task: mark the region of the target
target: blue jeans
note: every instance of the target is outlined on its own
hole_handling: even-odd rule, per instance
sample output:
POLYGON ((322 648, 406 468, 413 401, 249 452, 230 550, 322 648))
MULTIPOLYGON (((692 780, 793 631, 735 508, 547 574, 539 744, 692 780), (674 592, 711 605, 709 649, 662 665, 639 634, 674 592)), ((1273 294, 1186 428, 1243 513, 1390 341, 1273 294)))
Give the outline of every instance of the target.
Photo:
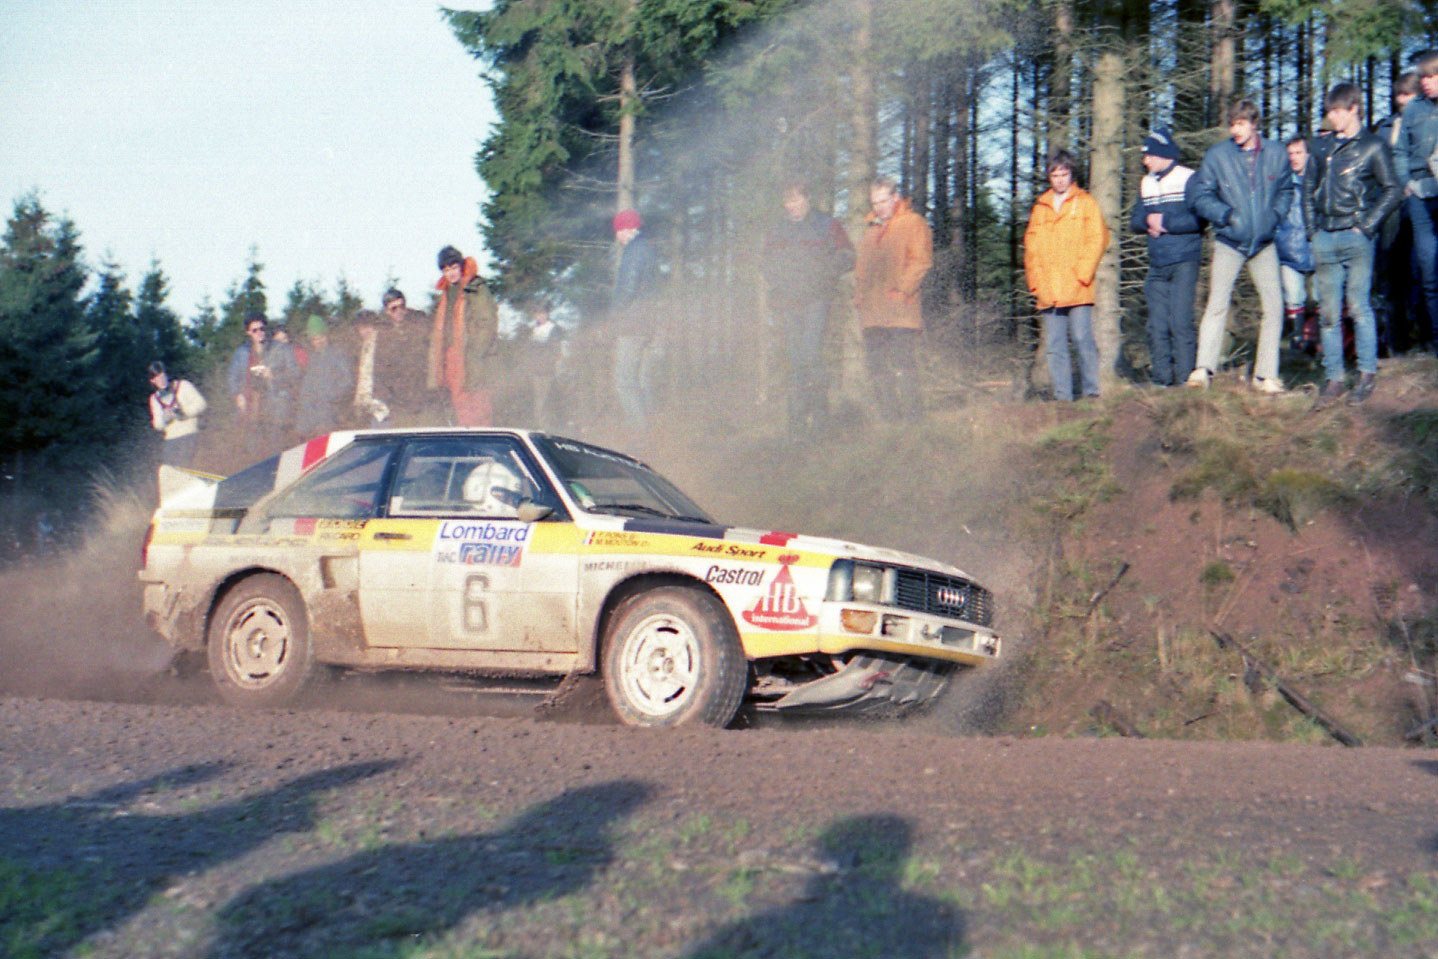
POLYGON ((653 352, 646 336, 620 335, 615 339, 613 377, 614 387, 619 398, 625 421, 629 427, 638 429, 646 426, 648 418, 654 407, 653 390, 653 352))
MULTIPOLYGON (((1404 201, 1412 229, 1413 257, 1416 264, 1421 295, 1427 309, 1430 325, 1430 333, 1438 333, 1438 198, 1422 198, 1409 196, 1404 201)), ((1438 337, 1433 342, 1438 347, 1438 337)))
POLYGON ((1082 394, 1086 397, 1099 395, 1099 356, 1092 329, 1092 304, 1052 309, 1044 312, 1047 341, 1047 360, 1056 398, 1065 401, 1074 400, 1073 380, 1069 339, 1073 340, 1078 356, 1082 394))
POLYGON ((1195 300, 1199 261, 1191 260, 1163 266, 1151 266, 1144 282, 1148 308, 1148 334, 1151 360, 1150 375, 1153 382, 1165 386, 1183 384, 1194 368, 1196 353, 1195 300))
POLYGON ((1324 370, 1329 382, 1343 379, 1344 367, 1341 320, 1342 303, 1346 300, 1354 326, 1358 370, 1362 373, 1377 373, 1377 345, 1375 321, 1371 303, 1371 284, 1375 243, 1359 231, 1350 229, 1341 231, 1318 231, 1313 238, 1316 283, 1319 299, 1324 370))

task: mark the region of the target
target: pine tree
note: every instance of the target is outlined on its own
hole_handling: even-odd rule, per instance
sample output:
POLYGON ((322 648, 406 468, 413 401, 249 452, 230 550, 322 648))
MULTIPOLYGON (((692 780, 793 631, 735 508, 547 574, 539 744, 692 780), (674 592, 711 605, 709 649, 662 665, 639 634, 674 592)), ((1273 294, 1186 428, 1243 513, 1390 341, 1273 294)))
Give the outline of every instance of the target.
POLYGON ((264 267, 258 260, 258 251, 252 247, 244 278, 232 284, 227 291, 225 300, 218 308, 212 324, 208 300, 201 306, 201 314, 194 320, 192 336, 200 346, 201 352, 198 361, 202 369, 214 369, 227 362, 231 354, 244 339, 245 319, 250 314, 267 315, 267 300, 264 281, 260 278, 264 267))
POLYGON ((54 220, 34 194, 17 199, 0 248, 0 449, 10 453, 39 450, 83 434, 98 401, 90 379, 96 364, 98 336, 87 328, 81 291, 87 278, 79 263, 81 248, 75 226, 67 219, 54 220))
POLYGON ((158 359, 175 371, 187 369, 191 358, 192 347, 178 317, 168 306, 169 282, 158 261, 154 261, 141 282, 135 305, 135 321, 139 331, 140 342, 149 359, 158 359))
POLYGON ((149 344, 143 342, 132 312, 133 296, 125 284, 125 276, 117 264, 107 260, 102 266, 97 291, 89 297, 85 312, 85 322, 98 339, 95 360, 87 387, 101 399, 94 417, 85 424, 87 434, 95 439, 114 436, 142 420, 140 416, 148 390, 144 368, 150 359, 149 344))
POLYGON ((792 0, 498 0, 488 12, 444 11, 456 38, 483 64, 501 119, 476 158, 477 171, 489 190, 481 225, 488 248, 501 267, 501 289, 525 294, 545 289, 586 256, 604 255, 609 219, 618 201, 631 202, 646 177, 645 158, 635 142, 644 138, 643 123, 652 100, 680 88, 698 88, 703 59, 741 26, 792 4, 792 0), (621 169, 620 148, 634 164, 633 174, 621 169))

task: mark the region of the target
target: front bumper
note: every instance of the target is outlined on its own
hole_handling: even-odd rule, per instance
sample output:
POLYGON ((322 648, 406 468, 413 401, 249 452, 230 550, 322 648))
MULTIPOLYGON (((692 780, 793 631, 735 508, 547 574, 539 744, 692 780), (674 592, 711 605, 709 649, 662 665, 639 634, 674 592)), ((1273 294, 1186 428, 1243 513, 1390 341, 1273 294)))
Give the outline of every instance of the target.
POLYGON ((950 663, 881 655, 861 654, 854 656, 838 671, 826 677, 806 683, 779 699, 760 708, 790 713, 839 711, 872 715, 897 715, 926 705, 944 689, 957 666, 950 663))
POLYGON ((864 650, 975 666, 1000 657, 1002 644, 999 635, 992 629, 967 621, 883 605, 848 602, 825 602, 819 618, 819 652, 838 654, 864 650))

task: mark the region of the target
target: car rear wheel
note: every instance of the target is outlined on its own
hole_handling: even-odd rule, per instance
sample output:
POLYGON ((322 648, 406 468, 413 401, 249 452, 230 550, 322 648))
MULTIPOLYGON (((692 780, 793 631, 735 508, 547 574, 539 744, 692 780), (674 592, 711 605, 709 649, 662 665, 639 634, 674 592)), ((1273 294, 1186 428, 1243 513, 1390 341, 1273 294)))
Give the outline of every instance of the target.
POLYGON ((207 642, 208 668, 219 691, 226 700, 240 706, 277 706, 293 700, 313 672, 313 661, 304 603, 291 583, 274 574, 258 574, 242 580, 225 594, 211 621, 207 642))
POLYGON ((607 695, 616 713, 626 724, 640 726, 676 726, 694 724, 723 727, 733 719, 747 686, 748 666, 736 630, 727 612, 715 598, 692 588, 664 587, 631 596, 617 608, 606 633, 603 668, 607 695))

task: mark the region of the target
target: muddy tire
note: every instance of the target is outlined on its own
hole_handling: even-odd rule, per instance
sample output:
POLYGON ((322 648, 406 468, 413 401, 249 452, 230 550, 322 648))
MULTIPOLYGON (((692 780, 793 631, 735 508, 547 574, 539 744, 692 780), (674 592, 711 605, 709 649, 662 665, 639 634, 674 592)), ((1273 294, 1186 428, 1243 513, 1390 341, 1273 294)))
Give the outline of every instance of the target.
POLYGON ((704 725, 723 728, 733 719, 747 686, 748 668, 734 623, 716 598, 692 588, 664 587, 631 596, 617 608, 605 635, 603 665, 605 690, 612 707, 625 724, 639 726, 704 725))
POLYGON ((207 636, 207 655, 210 675, 223 698, 233 704, 248 707, 280 706, 293 700, 315 671, 304 602, 291 583, 274 574, 258 574, 242 580, 225 594, 212 617, 207 636))

